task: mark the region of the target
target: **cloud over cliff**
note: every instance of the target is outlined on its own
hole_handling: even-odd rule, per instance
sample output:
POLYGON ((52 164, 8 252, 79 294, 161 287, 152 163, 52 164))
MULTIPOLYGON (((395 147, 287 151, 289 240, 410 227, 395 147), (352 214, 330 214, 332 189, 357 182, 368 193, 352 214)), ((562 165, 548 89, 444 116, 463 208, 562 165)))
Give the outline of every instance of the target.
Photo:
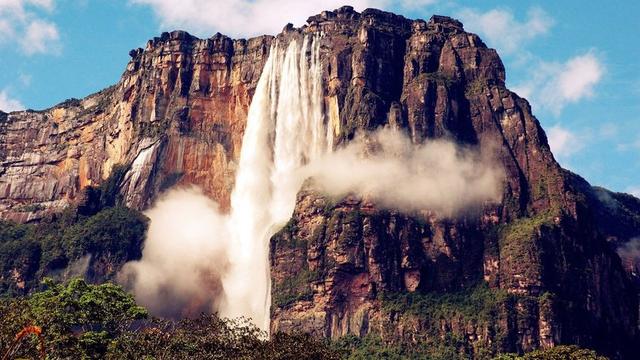
POLYGON ((301 170, 303 179, 311 177, 323 191, 333 196, 343 196, 351 193, 367 197, 375 201, 381 206, 408 211, 423 209, 428 209, 445 216, 452 216, 468 208, 477 206, 487 201, 499 201, 501 196, 501 183, 504 173, 491 156, 493 147, 486 143, 480 151, 463 148, 450 141, 444 140, 432 140, 420 145, 414 145, 408 137, 400 131, 386 128, 370 134, 360 134, 346 146, 339 149, 310 164, 301 170))
POLYGON ((177 318, 201 313, 217 311, 222 290, 221 277, 227 266, 227 238, 225 217, 219 213, 217 204, 195 188, 178 189, 168 192, 149 210, 145 213, 151 220, 141 260, 127 263, 119 275, 120 281, 133 290, 137 300, 149 308, 153 314, 177 318))

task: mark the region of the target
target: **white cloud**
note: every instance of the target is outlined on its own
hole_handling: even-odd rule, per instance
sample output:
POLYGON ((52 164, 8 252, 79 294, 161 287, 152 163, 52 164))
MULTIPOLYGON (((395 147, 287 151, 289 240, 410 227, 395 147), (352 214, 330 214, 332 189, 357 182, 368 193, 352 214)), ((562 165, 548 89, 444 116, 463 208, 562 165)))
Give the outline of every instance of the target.
POLYGON ((19 101, 15 99, 10 96, 7 89, 0 90, 0 110, 7 112, 22 110, 26 107, 19 101))
POLYGON ((421 10, 425 7, 427 7, 433 5, 439 1, 437 0, 400 0, 399 2, 399 6, 404 9, 407 10, 421 10))
POLYGON ((557 125, 550 128, 547 133, 549 144, 553 153, 557 158, 566 160, 572 155, 580 151, 584 146, 584 141, 578 136, 569 130, 558 125, 557 125))
POLYGON ((531 80, 513 87, 514 91, 520 95, 529 99, 536 108, 549 110, 557 117, 568 104, 575 103, 583 99, 593 97, 595 87, 601 80, 605 72, 605 66, 592 50, 574 57, 563 63, 539 61, 538 65, 532 68, 531 80))
MULTIPOLYGON (((289 0, 220 0, 216 1, 208 0, 128 0, 134 4, 145 5, 150 7, 158 18, 165 29, 183 29, 201 36, 207 37, 217 32, 234 37, 244 37, 277 33, 288 23, 292 23, 298 26, 303 25, 308 17, 319 13, 325 10, 332 10, 347 4, 344 0, 309 1, 289 0)), ((428 6, 435 4, 439 0, 353 0, 347 3, 360 11, 369 7, 385 9, 399 8, 407 11, 421 10, 428 6)))
MULTIPOLYGON (((215 32, 220 32, 230 36, 251 36, 263 34, 276 34, 289 22, 300 25, 310 16, 328 9, 334 9, 344 5, 344 0, 329 0, 321 2, 281 0, 222 0, 218 1, 198 0, 130 0, 133 4, 149 5, 158 17, 164 27, 181 28, 199 35, 209 36, 215 32)), ((358 9, 384 4, 384 0, 354 0, 350 4, 358 9)))
POLYGON ((504 173, 502 168, 494 158, 494 144, 483 143, 478 152, 458 147, 455 143, 442 140, 433 140, 418 146, 414 145, 404 132, 388 128, 384 128, 368 134, 360 133, 347 145, 312 162, 302 169, 300 180, 312 177, 315 186, 335 198, 340 198, 349 194, 357 194, 372 200, 380 206, 405 211, 429 209, 443 216, 454 216, 477 207, 486 202, 495 202, 500 200, 504 173))
POLYGON ((23 49, 26 54, 31 55, 38 53, 59 53, 59 46, 58 42, 59 38, 59 34, 57 28, 54 24, 45 21, 35 20, 28 25, 26 29, 26 33, 21 43, 23 49))
POLYGON ((516 18, 511 10, 498 8, 483 12, 468 8, 464 8, 456 14, 463 22, 468 31, 477 32, 491 46, 496 48, 501 55, 506 55, 511 57, 510 65, 527 65, 530 69, 529 80, 518 84, 512 88, 520 95, 530 100, 534 108, 546 110, 557 116, 561 113, 565 106, 593 96, 595 87, 600 81, 605 71, 605 66, 592 50, 569 59, 564 62, 551 62, 540 60, 537 56, 526 49, 526 45, 533 40, 548 33, 554 24, 554 20, 550 15, 540 8, 531 8, 528 12, 526 19, 521 20, 516 18))
POLYGON ((496 48, 500 54, 509 55, 513 54, 521 50, 526 43, 539 36, 547 33, 554 24, 552 17, 540 8, 533 8, 528 11, 528 15, 526 21, 520 21, 516 19, 511 11, 506 9, 493 9, 486 12, 480 12, 473 9, 465 8, 460 11, 457 15, 463 22, 466 30, 477 33, 491 46, 496 48))
POLYGON ((631 187, 627 188, 626 192, 638 198, 640 198, 640 186, 636 186, 638 187, 631 187))
POLYGON ((636 139, 629 142, 627 142, 621 143, 616 146, 616 149, 621 152, 626 152, 632 150, 636 150, 640 149, 640 137, 636 139))
POLYGON ((47 15, 54 9, 55 5, 54 0, 0 0, 0 44, 11 44, 15 42, 26 55, 43 54, 55 54, 59 53, 61 48, 59 31, 56 25, 43 17, 47 15))
POLYGON ((558 78, 556 86, 563 98, 571 102, 574 102, 584 97, 589 97, 593 96, 593 88, 601 79, 603 72, 603 66, 595 56, 591 52, 583 55, 572 58, 563 66, 558 78))

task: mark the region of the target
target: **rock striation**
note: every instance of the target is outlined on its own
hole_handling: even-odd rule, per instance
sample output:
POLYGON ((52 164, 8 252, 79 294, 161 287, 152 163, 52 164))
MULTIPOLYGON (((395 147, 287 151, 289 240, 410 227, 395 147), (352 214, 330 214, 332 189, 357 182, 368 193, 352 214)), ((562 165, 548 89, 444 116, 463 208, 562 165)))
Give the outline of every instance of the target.
POLYGON ((197 185, 227 209, 249 104, 273 40, 286 42, 292 33, 321 34, 324 107, 337 146, 352 139, 357 131, 389 126, 404 129, 415 144, 436 138, 447 138, 469 147, 492 143, 506 174, 500 204, 486 204, 481 211, 448 219, 428 210, 410 213, 380 208, 367 198, 330 199, 314 189, 310 182, 299 194, 292 219, 271 241, 273 331, 304 331, 334 339, 347 335, 380 337, 386 341, 447 343, 460 353, 485 359, 499 352, 522 352, 569 342, 594 348, 614 358, 631 358, 638 345, 638 292, 633 272, 625 270, 615 248, 640 234, 640 200, 593 187, 577 175, 561 168, 554 158, 544 132, 526 100, 506 88, 504 67, 496 51, 487 47, 477 35, 466 32, 459 20, 434 15, 429 21, 413 20, 371 8, 360 13, 347 6, 310 17, 301 29, 288 25, 281 34, 236 41, 219 34, 202 40, 181 31, 167 33, 130 53, 132 59, 118 84, 81 100, 72 99, 44 111, 0 113, 0 213, 4 219, 28 222, 83 200, 86 188, 103 183, 116 168, 125 173, 118 189, 121 202, 135 209, 146 209, 163 190, 175 185, 197 185))
POLYGON ((234 171, 234 162, 239 153, 247 110, 256 84, 267 56, 271 37, 261 37, 248 40, 234 40, 219 34, 203 41, 184 32, 175 31, 149 41, 145 49, 131 50, 132 59, 118 84, 81 100, 71 99, 44 111, 26 111, 0 116, 0 212, 4 218, 20 221, 32 221, 82 199, 82 190, 106 180, 116 166, 125 166, 127 171, 121 190, 121 197, 127 206, 138 209, 146 208, 160 191, 175 184, 196 184, 224 206, 228 206, 234 171))

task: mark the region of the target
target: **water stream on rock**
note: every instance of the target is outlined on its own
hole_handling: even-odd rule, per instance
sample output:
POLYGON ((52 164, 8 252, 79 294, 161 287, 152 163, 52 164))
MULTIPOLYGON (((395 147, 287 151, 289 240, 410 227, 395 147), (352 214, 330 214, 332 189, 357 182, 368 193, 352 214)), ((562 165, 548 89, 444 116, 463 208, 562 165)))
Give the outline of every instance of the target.
POLYGON ((229 220, 231 239, 229 250, 230 269, 222 280, 225 296, 220 311, 221 316, 235 318, 240 316, 249 317, 262 330, 268 331, 270 322, 270 289, 269 241, 272 235, 290 219, 295 206, 296 195, 301 182, 296 172, 302 165, 326 153, 332 140, 325 123, 322 89, 322 72, 319 53, 320 47, 319 37, 306 37, 290 41, 286 48, 276 40, 273 45, 257 86, 249 111, 234 188, 231 197, 231 212, 229 220))

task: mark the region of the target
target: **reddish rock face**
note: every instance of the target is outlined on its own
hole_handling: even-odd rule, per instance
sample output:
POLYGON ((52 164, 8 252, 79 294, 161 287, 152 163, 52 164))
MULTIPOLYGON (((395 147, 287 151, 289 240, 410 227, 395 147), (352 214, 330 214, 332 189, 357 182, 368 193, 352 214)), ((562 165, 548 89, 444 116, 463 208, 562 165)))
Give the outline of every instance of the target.
POLYGON ((118 84, 82 100, 71 100, 41 112, 25 111, 5 115, 0 126, 0 143, 2 147, 2 174, 0 178, 0 211, 4 217, 20 221, 35 220, 45 213, 58 210, 79 199, 82 190, 88 186, 99 184, 108 177, 116 164, 129 167, 121 194, 128 206, 141 209, 149 205, 160 190, 174 184, 196 184, 224 207, 228 206, 234 171, 234 160, 238 157, 248 108, 255 87, 268 53, 271 37, 261 37, 248 40, 233 40, 219 34, 203 41, 183 32, 174 32, 149 41, 146 48, 131 51, 132 59, 118 84))
POLYGON ((452 336, 464 343, 465 353, 482 358, 499 351, 525 351, 562 343, 579 343, 623 358, 637 336, 637 294, 618 257, 606 241, 606 236, 637 234, 640 229, 625 217, 599 221, 603 205, 594 191, 583 179, 562 169, 552 157, 545 134, 526 101, 505 87, 504 67, 495 51, 486 47, 476 35, 465 32, 460 22, 436 15, 429 22, 408 20, 396 15, 373 10, 357 13, 347 7, 310 18, 303 32, 323 31, 322 52, 326 86, 325 95, 331 126, 338 141, 349 141, 358 129, 372 130, 384 124, 405 129, 416 144, 432 138, 448 138, 472 147, 482 142, 493 143, 506 173, 501 204, 487 204, 481 212, 447 219, 427 211, 408 214, 381 209, 366 199, 348 198, 338 201, 327 199, 310 187, 300 193, 292 221, 272 239, 271 254, 273 286, 272 331, 306 331, 329 337, 375 333, 387 339, 424 340, 452 336), (469 313, 462 303, 443 304, 442 293, 468 294, 480 305, 469 313), (431 304, 416 313, 419 302, 431 304), (474 311, 488 316, 470 315, 474 311))
MULTIPOLYGON (((325 105, 328 121, 338 143, 350 141, 357 130, 372 130, 384 124, 404 129, 416 144, 432 138, 449 138, 471 148, 482 142, 492 143, 506 174, 501 202, 456 218, 443 218, 429 211, 406 213, 381 209, 366 199, 351 197, 332 201, 308 186, 299 195, 292 221, 271 240, 271 255, 273 287, 272 330, 278 331, 302 330, 325 336, 378 334, 387 340, 430 341, 452 336, 461 342, 464 352, 480 358, 502 351, 521 351, 563 343, 578 343, 620 358, 634 351, 638 320, 637 292, 608 241, 620 243, 639 234, 640 205, 622 195, 594 189, 581 178, 562 169, 553 158, 544 133, 526 101, 505 87, 505 70, 497 54, 455 20, 435 15, 428 21, 413 20, 371 9, 359 14, 349 7, 311 17, 301 30, 288 26, 277 38, 286 42, 291 32, 324 33, 321 42, 325 105), (446 304, 440 294, 467 294, 479 305, 470 309, 461 301, 446 304), (407 306, 407 296, 425 306, 407 306)), ((119 193, 125 205, 144 210, 164 188, 177 184, 196 184, 227 209, 250 100, 274 38, 266 36, 247 40, 232 40, 219 34, 203 41, 179 31, 151 40, 145 49, 131 51, 132 58, 119 84, 81 100, 71 100, 44 111, 0 114, 0 212, 4 218, 27 222, 81 200, 82 189, 105 181, 117 163, 127 168, 119 193)))

